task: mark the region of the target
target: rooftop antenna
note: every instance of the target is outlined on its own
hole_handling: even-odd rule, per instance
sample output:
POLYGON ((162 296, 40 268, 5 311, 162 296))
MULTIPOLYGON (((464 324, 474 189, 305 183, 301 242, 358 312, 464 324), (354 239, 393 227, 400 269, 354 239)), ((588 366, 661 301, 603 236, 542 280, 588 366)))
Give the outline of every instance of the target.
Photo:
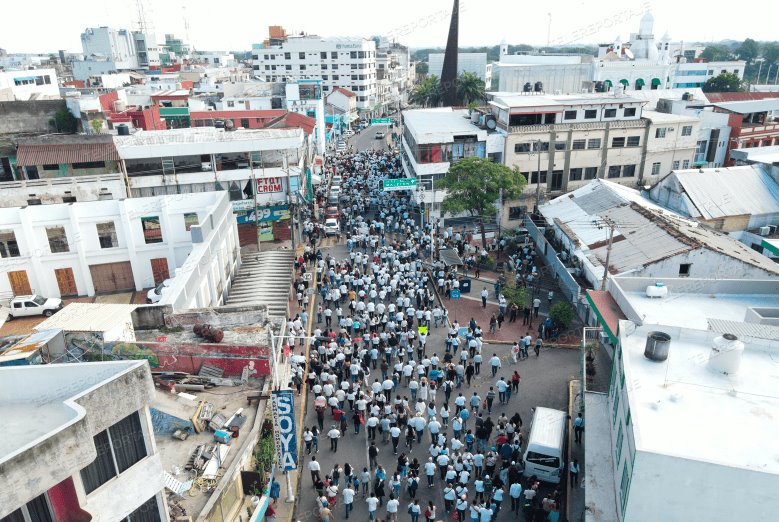
POLYGON ((184 24, 186 43, 190 43, 189 25, 187 15, 186 9, 186 5, 182 3, 182 13, 184 24))
POLYGON ((136 0, 136 7, 138 19, 137 20, 138 30, 145 34, 147 29, 147 23, 146 21, 144 0, 136 0))
POLYGON ((547 40, 547 45, 546 43, 547 49, 550 45, 551 39, 551 35, 552 15, 550 11, 549 13, 547 13, 548 17, 548 21, 547 40))

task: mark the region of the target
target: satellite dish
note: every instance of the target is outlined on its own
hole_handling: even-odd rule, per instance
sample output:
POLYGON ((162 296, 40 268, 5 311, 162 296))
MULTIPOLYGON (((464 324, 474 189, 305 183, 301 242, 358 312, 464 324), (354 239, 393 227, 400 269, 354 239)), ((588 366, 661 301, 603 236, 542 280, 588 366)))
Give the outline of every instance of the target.
POLYGON ((623 48, 624 54, 629 58, 627 59, 634 60, 635 58, 635 57, 631 50, 627 48, 623 48))

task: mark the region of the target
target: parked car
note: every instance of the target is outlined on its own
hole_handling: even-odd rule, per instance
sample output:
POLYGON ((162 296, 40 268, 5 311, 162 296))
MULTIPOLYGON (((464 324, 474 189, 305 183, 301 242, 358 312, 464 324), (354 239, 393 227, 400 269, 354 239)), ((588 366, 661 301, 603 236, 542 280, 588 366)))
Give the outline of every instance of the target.
POLYGON ((326 219, 332 218, 337 220, 340 216, 340 212, 337 206, 326 207, 325 215, 326 219))
POLYGON ((9 314, 9 318, 43 315, 49 317, 58 311, 62 309, 64 305, 61 299, 55 298, 46 298, 42 296, 33 294, 29 295, 16 296, 10 300, 9 305, 10 310, 9 314))
POLYGON ((375 137, 375 139, 382 139, 385 137, 385 133, 383 132, 376 132, 375 137))
POLYGON ((165 279, 164 281, 154 288, 149 290, 147 293, 146 302, 151 305, 160 301, 164 293, 166 292, 172 281, 171 279, 165 279))
POLYGON ((331 186, 330 191, 330 195, 332 196, 336 196, 340 195, 341 191, 341 190, 340 186, 331 186))
POLYGON ((324 229, 325 235, 328 236, 333 235, 340 236, 340 227, 337 219, 333 218, 330 218, 325 220, 324 229))

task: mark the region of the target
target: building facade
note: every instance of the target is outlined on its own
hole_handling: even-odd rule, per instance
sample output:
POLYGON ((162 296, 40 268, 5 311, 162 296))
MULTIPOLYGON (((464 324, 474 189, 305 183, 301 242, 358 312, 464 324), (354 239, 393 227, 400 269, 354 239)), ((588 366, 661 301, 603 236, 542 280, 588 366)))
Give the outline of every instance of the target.
POLYGON ((161 522, 169 519, 163 481, 165 470, 157 450, 149 407, 156 392, 147 360, 76 364, 58 364, 0 367, 0 393, 5 399, 0 409, 5 420, 1 433, 6 444, 0 458, 0 474, 17 486, 0 491, 0 519, 16 521, 60 521, 91 520, 97 522, 111 522, 119 520, 161 522), (36 429, 32 438, 28 423, 21 419, 21 412, 36 413, 36 429))
POLYGON ((32 99, 40 99, 44 98, 53 99, 60 98, 60 94, 56 70, 52 68, 0 71, 0 101, 26 101, 32 99))

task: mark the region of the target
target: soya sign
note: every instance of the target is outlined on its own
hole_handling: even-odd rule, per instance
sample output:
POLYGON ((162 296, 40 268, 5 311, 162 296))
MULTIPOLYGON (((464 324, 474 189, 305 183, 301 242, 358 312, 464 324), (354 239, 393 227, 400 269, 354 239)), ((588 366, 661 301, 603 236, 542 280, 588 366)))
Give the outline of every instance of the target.
POLYGON ((297 469, 297 446, 294 413, 294 396, 292 390, 272 391, 271 402, 274 424, 274 433, 277 456, 277 460, 282 471, 289 471, 297 469))

